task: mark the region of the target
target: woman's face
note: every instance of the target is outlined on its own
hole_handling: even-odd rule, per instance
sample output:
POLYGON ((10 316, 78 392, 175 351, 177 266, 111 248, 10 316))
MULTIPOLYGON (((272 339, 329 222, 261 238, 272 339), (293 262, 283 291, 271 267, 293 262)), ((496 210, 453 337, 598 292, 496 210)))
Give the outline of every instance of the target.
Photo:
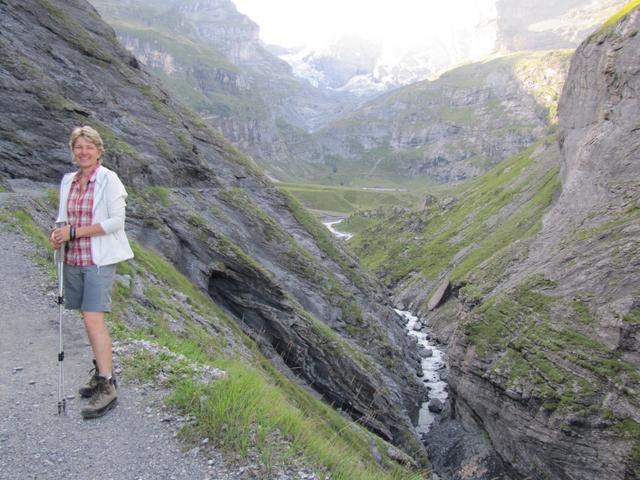
POLYGON ((101 154, 97 146, 87 139, 81 136, 75 140, 73 147, 73 153, 77 166, 82 169, 92 169, 97 165, 101 154))

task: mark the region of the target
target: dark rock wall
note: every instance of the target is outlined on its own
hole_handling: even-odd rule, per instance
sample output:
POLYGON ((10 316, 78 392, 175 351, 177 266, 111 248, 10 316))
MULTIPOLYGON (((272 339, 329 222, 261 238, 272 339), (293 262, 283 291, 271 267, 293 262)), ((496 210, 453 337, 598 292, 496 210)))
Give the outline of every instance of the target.
POLYGON ((415 372, 416 360, 397 315, 382 301, 383 291, 364 276, 339 245, 333 243, 334 259, 330 258, 294 216, 285 197, 256 169, 255 165, 189 111, 177 104, 118 42, 112 29, 103 22, 95 10, 84 1, 0 1, 0 152, 0 181, 23 178, 50 184, 54 190, 62 174, 72 169, 67 143, 71 127, 89 123, 100 131, 106 144, 105 165, 117 171, 129 189, 128 230, 136 240, 159 251, 236 316, 245 329, 277 363, 304 380, 328 400, 417 457, 424 455, 411 424, 422 394, 415 372))
POLYGON ((619 22, 592 35, 576 51, 559 105, 559 144, 562 156, 563 193, 544 219, 543 228, 530 247, 528 256, 492 294, 494 300, 484 300, 494 308, 466 309, 459 319, 463 326, 454 333, 450 354, 450 380, 458 418, 485 431, 500 456, 523 478, 584 479, 639 479, 638 438, 633 432, 640 420, 637 373, 639 369, 637 313, 640 295, 640 221, 640 127, 640 69, 640 9, 636 8, 619 22), (481 325, 499 328, 501 315, 505 315, 504 343, 481 329, 481 325), (530 367, 541 383, 517 380, 530 367), (523 281, 536 277, 545 279, 543 285, 523 287, 523 281), (484 352, 477 338, 493 342, 494 348, 484 352))
POLYGON ((575 216, 615 199, 620 194, 620 186, 637 191, 637 180, 640 176, 640 86, 638 67, 640 60, 640 38, 638 34, 640 12, 636 9, 620 24, 596 33, 576 51, 571 64, 568 80, 565 84, 559 107, 560 128, 559 140, 563 154, 562 174, 563 178, 563 195, 558 208, 571 208, 571 214, 575 216))

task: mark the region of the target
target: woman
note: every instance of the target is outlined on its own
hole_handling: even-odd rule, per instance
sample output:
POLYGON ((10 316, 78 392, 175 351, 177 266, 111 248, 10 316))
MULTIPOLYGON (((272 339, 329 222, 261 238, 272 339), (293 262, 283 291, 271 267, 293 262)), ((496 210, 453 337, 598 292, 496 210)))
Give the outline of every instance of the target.
POLYGON ((111 310, 111 290, 115 276, 116 263, 132 258, 133 254, 124 231, 126 190, 116 173, 103 166, 100 161, 104 152, 103 142, 97 131, 88 126, 74 128, 71 134, 69 144, 78 171, 64 175, 60 189, 59 211, 57 222, 66 224, 52 231, 50 240, 55 250, 66 241, 64 273, 65 305, 67 309, 80 309, 86 330, 94 355, 95 373, 90 380, 79 392, 82 397, 90 398, 89 404, 81 410, 82 418, 96 418, 103 415, 117 404, 117 386, 112 371, 112 349, 110 336, 105 324, 105 313, 111 310))

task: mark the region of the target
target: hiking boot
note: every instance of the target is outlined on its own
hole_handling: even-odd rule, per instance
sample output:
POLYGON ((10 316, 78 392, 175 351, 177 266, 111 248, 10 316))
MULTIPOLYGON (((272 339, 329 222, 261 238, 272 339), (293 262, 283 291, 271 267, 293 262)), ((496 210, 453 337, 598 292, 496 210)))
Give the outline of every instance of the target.
POLYGON ((117 405, 117 396, 116 382, 113 377, 108 380, 103 377, 97 377, 97 381, 95 391, 87 406, 81 410, 81 414, 84 419, 90 419, 100 417, 117 405))
POLYGON ((89 398, 93 396, 96 390, 98 380, 99 370, 97 366, 96 360, 94 358, 93 363, 95 367, 89 371, 91 377, 89 381, 84 386, 79 389, 79 393, 81 397, 85 398, 89 398))

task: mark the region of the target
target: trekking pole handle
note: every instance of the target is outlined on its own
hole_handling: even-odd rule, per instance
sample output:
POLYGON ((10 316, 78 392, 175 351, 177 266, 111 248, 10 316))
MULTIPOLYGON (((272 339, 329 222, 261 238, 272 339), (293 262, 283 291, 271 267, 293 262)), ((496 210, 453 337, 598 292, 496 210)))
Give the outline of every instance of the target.
MULTIPOLYGON (((64 241, 56 251, 56 263, 63 263, 64 261, 64 256, 66 244, 64 241)), ((55 227, 59 228, 63 227, 67 225, 67 222, 56 222, 55 227)))
MULTIPOLYGON (((57 267, 58 287, 58 304, 63 304, 63 273, 66 244, 66 242, 62 242, 58 249, 55 252, 55 262, 57 267)), ((56 222, 56 228, 60 228, 65 226, 68 222, 56 222)))

